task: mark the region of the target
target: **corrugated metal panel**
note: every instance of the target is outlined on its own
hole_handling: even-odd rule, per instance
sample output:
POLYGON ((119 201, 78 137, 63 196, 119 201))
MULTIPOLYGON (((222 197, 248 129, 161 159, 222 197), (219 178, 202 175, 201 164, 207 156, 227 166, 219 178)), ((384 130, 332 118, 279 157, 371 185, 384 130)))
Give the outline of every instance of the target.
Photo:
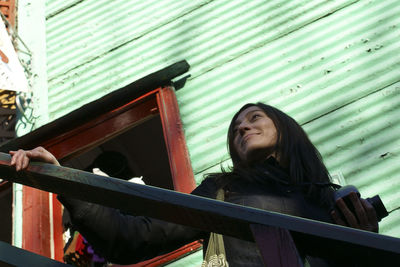
POLYGON ((46 0, 46 18, 48 18, 57 14, 83 1, 84 0, 46 0))
MULTIPOLYGON (((338 109, 303 126, 306 131, 323 156, 326 164, 332 174, 340 172, 344 177, 347 184, 357 185, 363 197, 370 197, 379 194, 388 211, 400 208, 400 182, 399 178, 400 168, 400 141, 398 137, 400 132, 400 82, 396 83, 338 109)), ((380 224, 380 232, 389 235, 400 237, 400 210, 396 210, 383 220, 380 224)), ((220 172, 220 165, 216 165, 197 175, 196 178, 199 182, 207 172, 220 172)), ((229 160, 222 163, 225 168, 231 164, 229 160)))
MULTIPOLYGON (((375 1, 204 1, 142 1, 99 1, 85 0, 49 18, 47 33, 51 120, 162 67, 184 58, 192 65, 191 78, 177 95, 192 163, 197 179, 206 171, 219 170, 218 162, 226 162, 226 128, 233 113, 246 102, 263 101, 279 107, 293 116, 304 126, 323 153, 331 171, 341 171, 350 183, 360 186, 364 196, 380 193, 389 209, 396 208, 399 184, 395 179, 399 165, 399 143, 395 141, 398 134, 396 110, 399 92, 398 88, 400 61, 399 49, 400 25, 400 5, 397 0, 375 1)), ((383 221, 382 229, 384 233, 400 236, 399 211, 383 221)))
POLYGON ((299 1, 221 1, 140 1, 102 1, 86 0, 55 16, 49 18, 47 25, 48 69, 50 92, 49 98, 51 119, 58 117, 83 104, 149 73, 183 58, 187 59, 193 67, 191 72, 194 78, 211 70, 275 39, 301 27, 351 3, 350 1, 299 1))
POLYGON ((199 172, 226 158, 225 140, 227 126, 233 113, 246 102, 263 101, 277 106, 294 116, 301 124, 311 121, 342 106, 389 85, 399 80, 400 56, 398 52, 400 47, 398 40, 400 34, 399 23, 400 4, 396 1, 362 1, 347 7, 270 43, 222 66, 189 81, 185 87, 177 92, 182 118, 185 126, 188 145, 195 172, 199 172))
POLYGON ((176 261, 174 261, 168 264, 164 265, 166 267, 175 267, 200 266, 203 260, 203 252, 204 251, 200 250, 196 252, 188 255, 183 258, 176 261))
MULTIPOLYGON (((203 5, 209 1, 158 1, 157 5, 144 1, 131 1, 119 0, 111 1, 85 0, 58 15, 48 19, 47 27, 48 65, 49 80, 73 68, 91 61, 94 59, 135 40, 164 25, 203 5)), ((140 56, 140 54, 131 53, 131 56, 140 56)), ((140 49, 145 49, 145 47, 140 47, 140 49)))
MULTIPOLYGON (((220 170, 219 162, 226 164, 226 133, 228 124, 234 112, 246 102, 264 101, 279 107, 295 117, 305 128, 321 151, 332 173, 340 171, 349 183, 359 186, 362 194, 366 197, 380 194, 389 211, 398 207, 400 162, 399 156, 400 144, 398 140, 399 130, 398 124, 400 96, 399 81, 400 58, 399 53, 400 21, 399 17, 400 5, 397 1, 360 1, 264 46, 222 66, 193 79, 181 90, 177 92, 191 157, 197 180, 202 179, 204 173, 220 170)), ((400 236, 399 211, 395 211, 381 223, 381 233, 400 236)))
MULTIPOLYGON (((366 127, 367 131, 363 128, 358 129, 353 132, 345 132, 349 130, 342 126, 338 127, 338 121, 330 121, 334 129, 328 127, 322 128, 318 128, 317 132, 323 129, 331 133, 331 136, 338 136, 329 140, 324 140, 325 143, 315 142, 323 154, 329 168, 332 173, 341 172, 343 173, 347 183, 356 185, 360 187, 361 192, 364 197, 370 197, 376 194, 380 195, 389 211, 396 209, 400 206, 398 200, 400 196, 399 192, 400 185, 398 177, 400 169, 399 161, 399 148, 398 135, 399 131, 398 127, 392 127, 398 123, 399 112, 390 114, 379 113, 363 122, 357 127, 366 127), (369 119, 373 120, 375 125, 367 125, 369 119), (324 147, 329 151, 324 151, 324 147)), ((381 233, 400 237, 399 211, 397 210, 380 223, 381 233)), ((218 171, 220 167, 217 165, 195 175, 198 181, 203 178, 204 174, 209 172, 218 171)), ((347 118, 347 122, 351 123, 360 119, 355 116, 347 118)), ((330 119, 326 119, 325 116, 316 121, 324 123, 330 119)), ((361 107, 368 109, 368 105, 361 105, 361 107)), ((399 108, 392 103, 385 103, 393 106, 399 108)), ((311 135, 311 139, 315 141, 315 136, 311 135)), ((398 105, 398 95, 395 104, 398 105)), ((354 106, 350 106, 351 111, 354 106)), ((399 93, 397 86, 397 95, 399 93)), ((337 112, 341 112, 340 108, 337 112)))
MULTIPOLYGON (((388 211, 400 207, 400 181, 399 177, 400 171, 400 141, 399 137, 400 131, 400 81, 394 84, 376 92, 305 125, 305 129, 322 154, 331 173, 342 172, 347 184, 356 184, 359 188, 363 197, 370 197, 379 193, 388 211)), ((391 215, 381 222, 381 231, 387 234, 397 234, 400 238, 400 225, 398 221, 398 216, 391 215)))

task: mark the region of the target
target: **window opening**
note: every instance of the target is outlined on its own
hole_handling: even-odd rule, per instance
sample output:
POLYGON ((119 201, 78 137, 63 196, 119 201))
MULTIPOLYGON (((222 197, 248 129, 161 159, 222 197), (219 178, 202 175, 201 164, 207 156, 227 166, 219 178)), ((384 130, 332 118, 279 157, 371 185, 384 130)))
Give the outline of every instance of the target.
MULTIPOLYGON (((171 95, 166 92, 172 93, 173 88, 158 90, 137 102, 124 106, 79 127, 67 134, 47 143, 49 150, 61 157, 60 161, 64 166, 96 173, 102 175, 99 171, 111 177, 128 180, 132 178, 142 178, 144 184, 172 190, 182 190, 182 180, 174 181, 170 161, 171 155, 168 151, 166 131, 171 135, 171 130, 166 130, 159 112, 164 109, 166 104, 160 99, 163 99, 169 103, 171 95), (157 94, 163 93, 163 98, 157 94)), ((69 243, 84 242, 77 232, 72 229, 65 232, 63 237, 66 251, 64 259, 69 263, 79 261, 79 257, 83 260, 97 258, 102 255, 96 255, 84 253, 78 255, 74 249, 69 247, 69 243)), ((197 242, 193 242, 175 251, 132 266, 145 266, 150 262, 156 266, 161 265, 197 250, 202 246, 197 242)), ((63 215, 63 227, 71 227, 68 215, 63 215)), ((182 167, 178 161, 172 165, 182 167)), ((184 180, 192 178, 184 176, 184 180)), ((166 120, 173 121, 172 117, 166 120)))
POLYGON ((108 172, 109 176, 114 174, 116 178, 124 179, 126 177, 116 177, 124 173, 131 173, 132 177, 142 177, 145 184, 173 190, 173 185, 164 138, 159 114, 157 115, 140 123, 140 124, 105 142, 80 155, 73 158, 63 163, 63 165, 73 168, 92 172, 93 168, 104 168, 100 171, 108 172), (126 166, 107 166, 108 163, 115 165, 112 162, 117 156, 113 158, 112 153, 106 152, 113 152, 120 153, 126 160, 126 166), (124 171, 116 170, 120 167, 129 169, 124 171), (112 155, 108 157, 108 162, 103 162, 107 160, 107 154, 112 155))

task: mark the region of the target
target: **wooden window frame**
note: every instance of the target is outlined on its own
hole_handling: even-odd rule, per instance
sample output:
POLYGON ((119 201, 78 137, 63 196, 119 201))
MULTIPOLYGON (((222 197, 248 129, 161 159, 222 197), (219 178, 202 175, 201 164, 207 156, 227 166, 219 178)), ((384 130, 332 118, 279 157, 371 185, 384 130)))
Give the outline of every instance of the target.
MULTIPOLYGON (((45 141, 41 145, 53 153, 60 162, 64 161, 86 151, 99 144, 114 137, 123 131, 133 127, 147 117, 159 114, 163 130, 174 188, 176 191, 190 193, 195 187, 195 182, 184 135, 174 88, 170 86, 161 87, 133 100, 128 103, 109 112, 103 114, 67 132, 45 141)), ((62 208, 55 195, 29 187, 23 186, 23 206, 29 208, 24 210, 23 221, 23 248, 57 260, 62 261, 63 253, 62 226, 62 208)), ((194 242, 175 251, 132 266, 158 266, 202 248, 200 242, 194 242)))
POLYGON ((15 27, 15 0, 0 0, 0 9, 1 11, 7 19, 12 26, 15 27))

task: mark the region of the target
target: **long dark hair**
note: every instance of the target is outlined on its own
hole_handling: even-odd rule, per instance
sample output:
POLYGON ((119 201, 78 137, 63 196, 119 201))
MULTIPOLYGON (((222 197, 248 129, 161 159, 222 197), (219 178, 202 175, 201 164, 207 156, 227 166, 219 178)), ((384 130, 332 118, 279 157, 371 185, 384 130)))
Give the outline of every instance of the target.
POLYGON ((288 184, 295 185, 304 186, 307 192, 310 196, 317 197, 326 204, 331 203, 331 199, 332 188, 329 188, 330 184, 330 177, 327 169, 318 150, 312 143, 303 129, 293 118, 276 108, 259 102, 257 103, 250 103, 243 106, 233 117, 229 126, 227 139, 228 150, 232 160, 233 164, 232 172, 243 173, 244 169, 248 168, 247 164, 241 160, 234 146, 234 127, 237 118, 242 111, 252 106, 256 106, 262 110, 273 122, 277 131, 277 143, 274 151, 279 159, 279 164, 285 171, 287 175, 288 184))

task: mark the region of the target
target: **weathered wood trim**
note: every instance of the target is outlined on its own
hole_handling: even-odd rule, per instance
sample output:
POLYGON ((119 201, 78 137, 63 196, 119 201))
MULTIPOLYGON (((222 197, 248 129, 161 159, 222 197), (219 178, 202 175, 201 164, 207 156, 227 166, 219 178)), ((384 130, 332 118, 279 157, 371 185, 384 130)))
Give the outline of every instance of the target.
POLYGON ((125 105, 134 99, 138 98, 155 89, 162 86, 169 85, 172 79, 188 71, 191 66, 184 60, 173 64, 163 69, 148 75, 118 90, 112 92, 67 114, 66 115, 39 128, 25 135, 1 145, 0 151, 5 152, 21 148, 26 149, 31 149, 38 145, 50 139, 63 134, 92 120, 99 116, 125 105))
POLYGON ((157 101, 160 112, 160 116, 164 134, 165 142, 167 149, 172 177, 175 190, 180 192, 189 193, 194 189, 196 185, 188 151, 187 149, 183 126, 180 118, 179 109, 174 90, 172 87, 168 86, 160 89, 157 95, 157 101))

